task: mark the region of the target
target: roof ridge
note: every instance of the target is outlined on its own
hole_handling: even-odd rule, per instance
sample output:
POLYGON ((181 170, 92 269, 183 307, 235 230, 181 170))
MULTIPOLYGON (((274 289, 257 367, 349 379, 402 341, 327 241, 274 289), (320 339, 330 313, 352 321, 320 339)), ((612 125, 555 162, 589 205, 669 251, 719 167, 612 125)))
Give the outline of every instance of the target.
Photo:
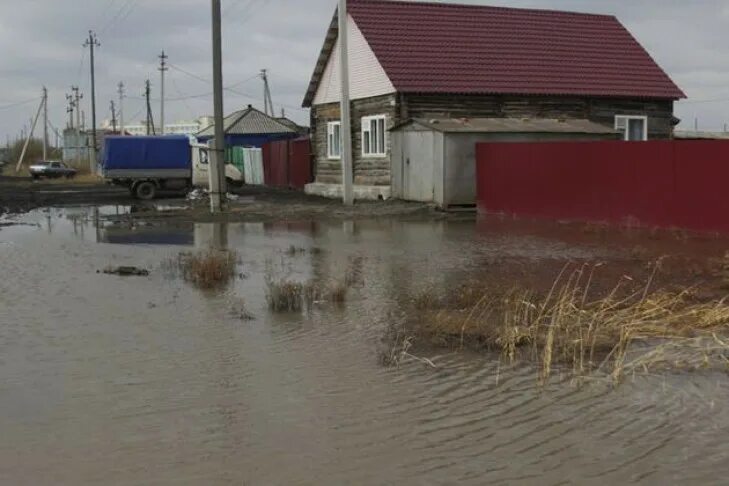
POLYGON ((422 6, 430 6, 438 8, 448 8, 487 9, 509 11, 530 12, 538 14, 564 14, 580 16, 586 16, 602 18, 616 18, 615 14, 600 14, 596 13, 567 10, 514 7, 491 5, 472 4, 460 3, 447 3, 428 0, 349 0, 349 6, 366 3, 375 3, 398 4, 410 5, 415 4, 422 6))

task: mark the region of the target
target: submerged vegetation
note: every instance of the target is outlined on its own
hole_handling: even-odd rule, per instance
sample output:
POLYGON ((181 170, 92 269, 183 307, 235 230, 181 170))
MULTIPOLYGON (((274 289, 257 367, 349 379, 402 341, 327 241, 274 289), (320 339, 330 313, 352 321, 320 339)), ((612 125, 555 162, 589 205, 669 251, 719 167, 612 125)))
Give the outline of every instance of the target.
POLYGON ((227 286, 236 275, 236 270, 239 259, 236 252, 227 250, 208 250, 195 253, 182 253, 167 263, 167 267, 178 271, 185 280, 202 289, 213 289, 227 286))
POLYGON ((416 342, 462 348, 467 347, 497 351, 506 361, 528 360, 539 365, 541 380, 546 381, 557 368, 570 368, 577 377, 603 373, 618 381, 627 373, 669 368, 692 369, 717 366, 726 367, 729 363, 729 340, 722 337, 729 333, 729 305, 723 300, 707 302, 699 302, 691 288, 678 293, 651 289, 653 278, 640 288, 629 288, 630 278, 624 277, 608 295, 592 296, 591 287, 597 266, 584 265, 570 272, 566 266, 546 295, 518 288, 501 291, 472 284, 464 285, 451 295, 441 298, 428 291, 414 296, 407 320, 387 332, 388 351, 381 356, 386 363, 399 364, 399 360, 416 342))
POLYGON ((312 308, 316 303, 328 302, 341 305, 346 302, 349 289, 346 284, 337 283, 323 286, 313 282, 302 283, 285 279, 275 280, 269 276, 266 280, 266 299, 269 309, 274 312, 298 312, 312 308))

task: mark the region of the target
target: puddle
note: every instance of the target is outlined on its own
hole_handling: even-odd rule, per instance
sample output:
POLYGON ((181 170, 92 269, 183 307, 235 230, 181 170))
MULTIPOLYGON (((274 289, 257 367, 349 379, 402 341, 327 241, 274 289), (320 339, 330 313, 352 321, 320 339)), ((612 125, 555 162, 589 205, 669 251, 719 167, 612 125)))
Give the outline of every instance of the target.
MULTIPOLYGON (((724 373, 636 377, 616 390, 600 383, 579 388, 557 379, 544 390, 535 387, 536 371, 528 367, 504 368, 488 357, 435 351, 429 356, 438 366, 437 371, 411 361, 396 369, 382 368, 376 354, 383 331, 408 298, 425 285, 452 286, 475 268, 486 269, 491 258, 509 256, 527 261, 613 258, 625 242, 606 245, 598 239, 559 237, 479 227, 470 222, 404 222, 396 221, 133 225, 117 220, 133 208, 112 206, 40 210, 11 220, 22 225, 0 228, 0 353, 0 484, 191 483, 202 484, 451 484, 522 483, 529 484, 590 483, 707 484, 720 482, 729 467, 724 431, 729 423, 729 381, 724 373), (212 248, 234 249, 240 258, 239 277, 224 291, 202 291, 163 272, 162 263, 183 251, 212 248), (316 305, 309 312, 272 314, 265 303, 265 282, 271 275, 300 282, 337 282, 352 274, 357 278, 344 306, 316 305), (95 273, 108 265, 150 268, 149 277, 122 278, 95 273), (251 319, 241 319, 242 304, 251 319)), ((721 241, 703 245, 719 252, 721 241)))

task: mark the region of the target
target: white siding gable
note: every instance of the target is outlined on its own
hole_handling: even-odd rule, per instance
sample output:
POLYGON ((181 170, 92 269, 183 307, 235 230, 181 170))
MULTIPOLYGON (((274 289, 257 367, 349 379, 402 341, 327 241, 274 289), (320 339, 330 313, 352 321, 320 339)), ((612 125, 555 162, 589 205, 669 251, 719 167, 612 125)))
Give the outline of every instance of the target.
MULTIPOLYGON (((352 100, 360 99, 394 93, 396 90, 362 33, 350 15, 348 21, 348 41, 350 76, 350 96, 352 100)), ((324 70, 312 105, 339 102, 341 95, 339 71, 340 43, 338 38, 324 70)))

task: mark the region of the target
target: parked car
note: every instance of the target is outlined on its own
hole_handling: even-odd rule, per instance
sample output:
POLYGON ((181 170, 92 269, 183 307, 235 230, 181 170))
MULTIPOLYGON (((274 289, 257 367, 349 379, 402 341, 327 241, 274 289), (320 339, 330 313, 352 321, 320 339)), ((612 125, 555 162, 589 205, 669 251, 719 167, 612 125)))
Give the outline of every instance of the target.
POLYGON ((39 179, 44 177, 49 178, 72 178, 77 174, 77 170, 67 166, 64 162, 50 161, 43 161, 30 166, 29 171, 33 179, 39 179))

